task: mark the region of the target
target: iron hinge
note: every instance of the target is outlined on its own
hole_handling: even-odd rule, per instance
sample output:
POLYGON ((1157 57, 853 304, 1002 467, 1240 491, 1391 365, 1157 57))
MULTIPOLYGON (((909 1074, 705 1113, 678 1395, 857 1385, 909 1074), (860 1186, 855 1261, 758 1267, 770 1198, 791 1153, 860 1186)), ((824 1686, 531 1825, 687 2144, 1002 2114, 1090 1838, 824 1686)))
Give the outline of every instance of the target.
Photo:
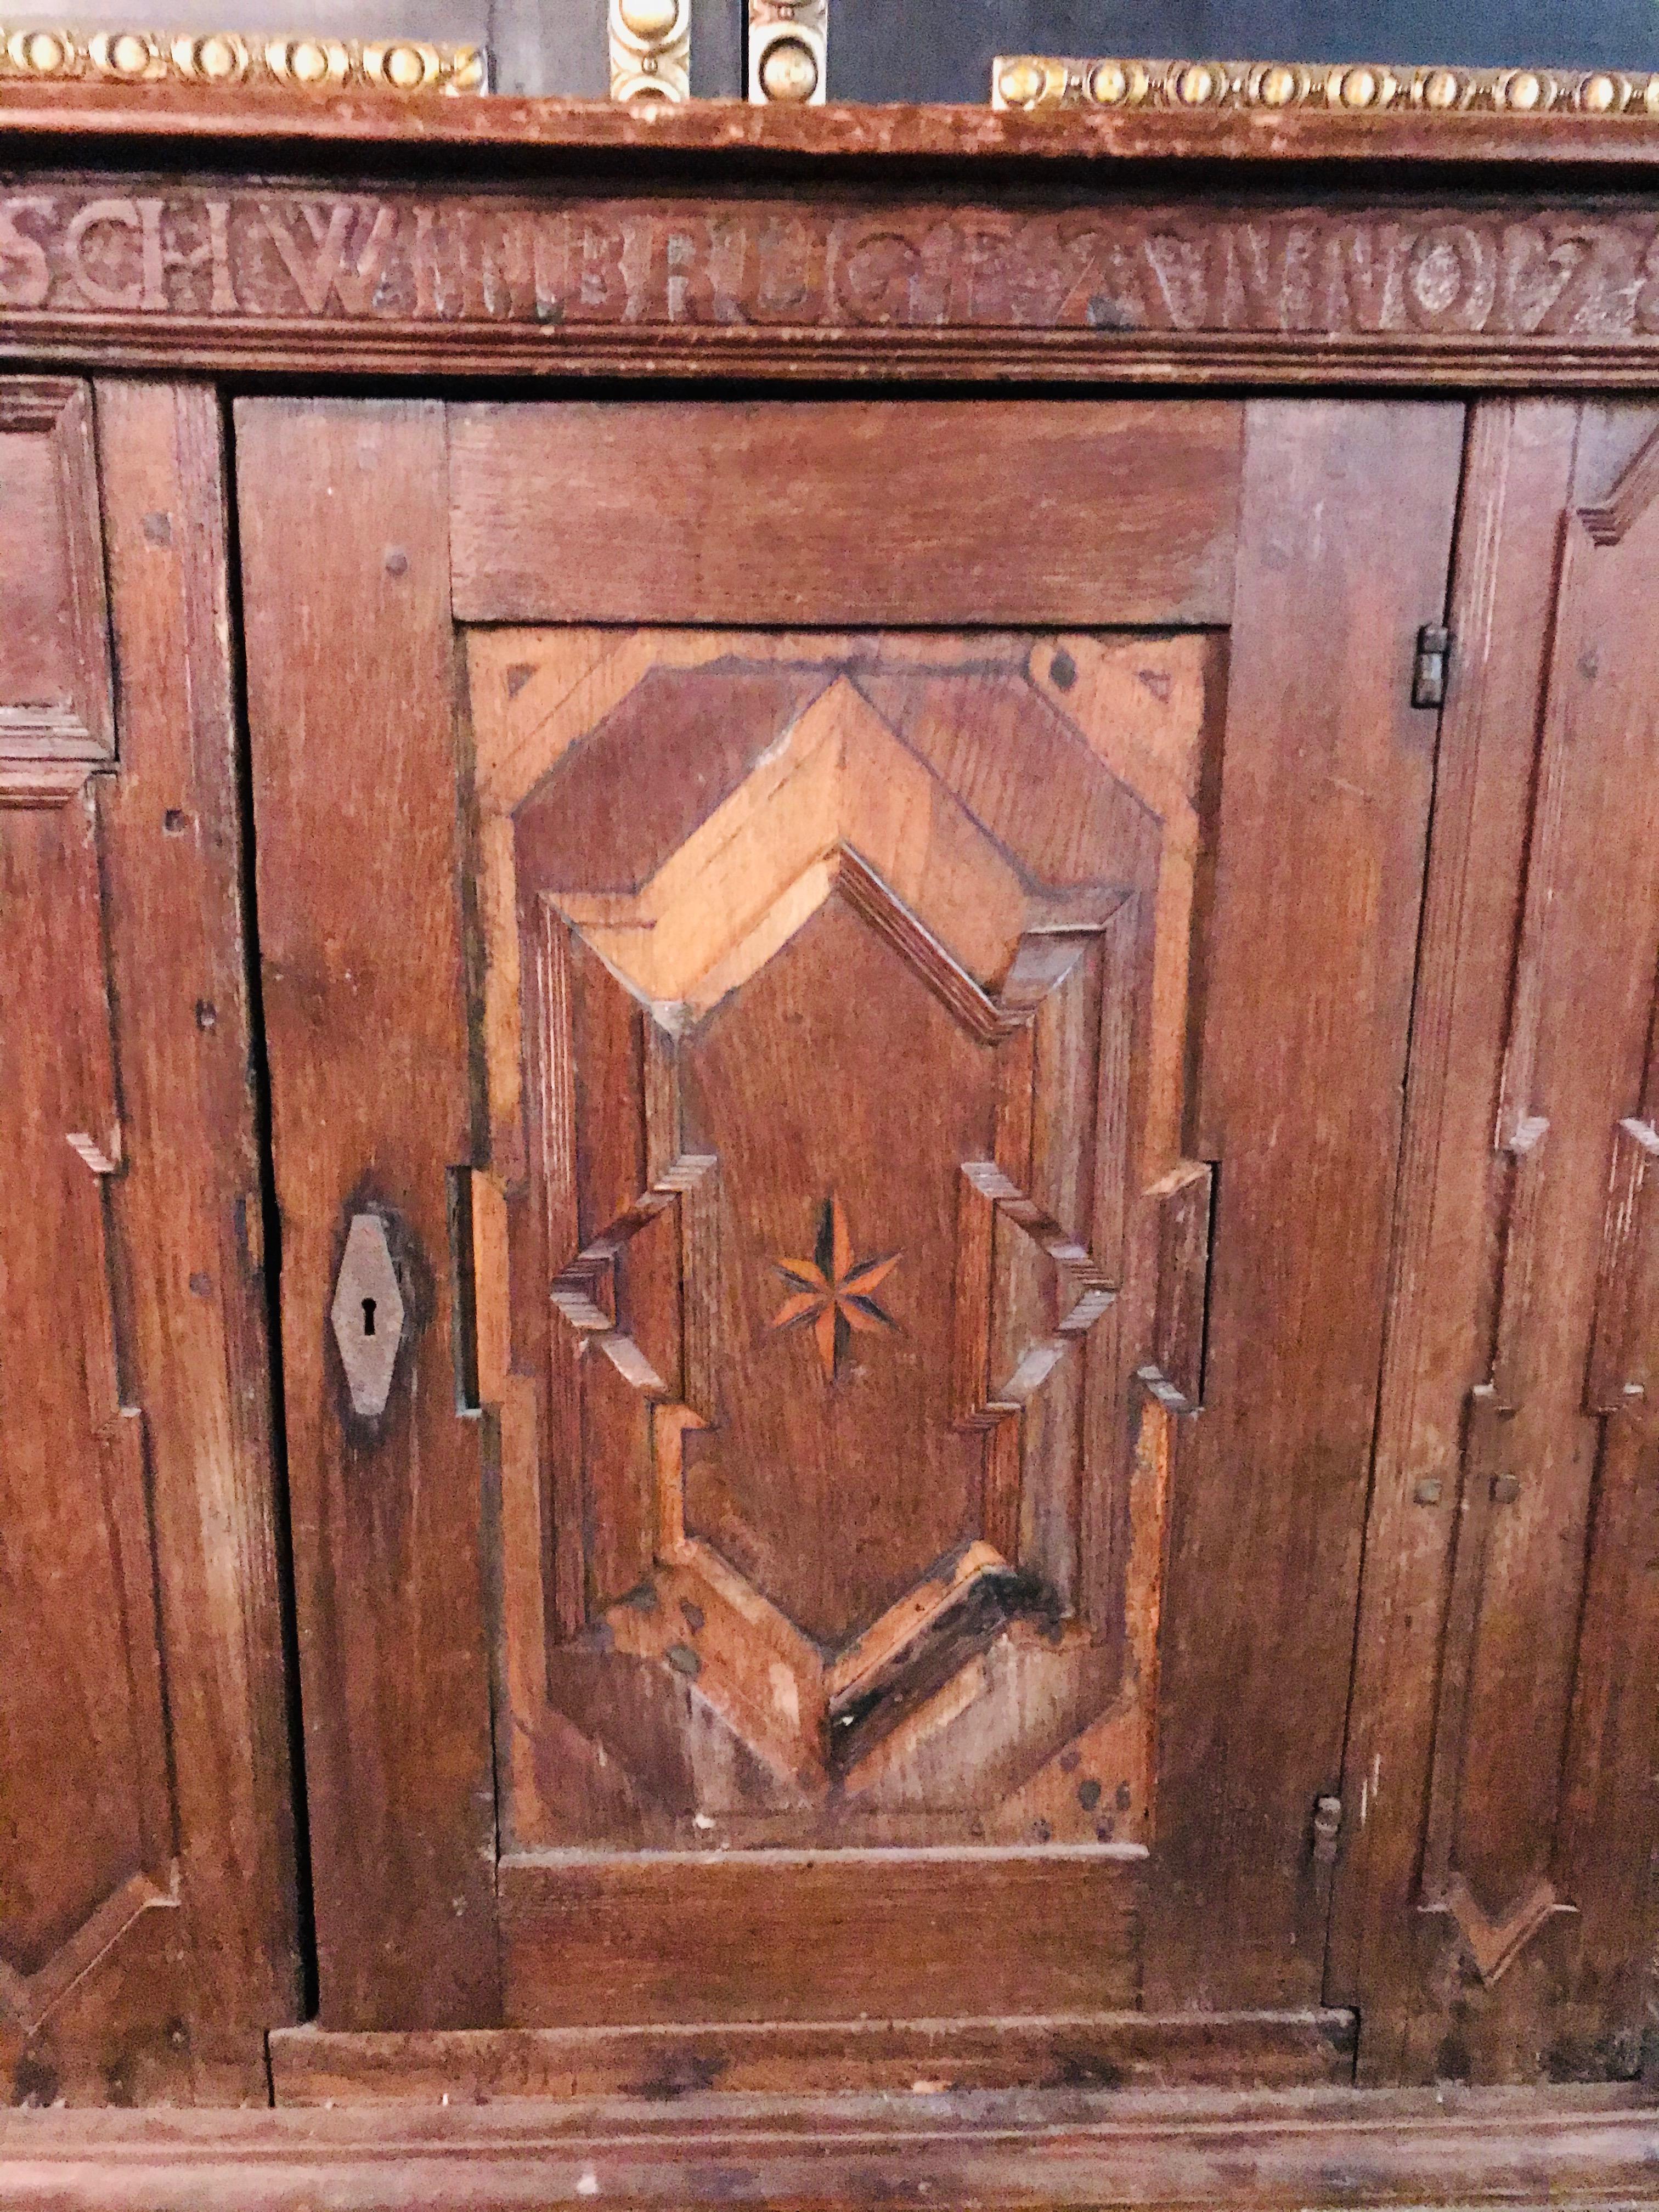
POLYGON ((1412 680, 1412 704, 1417 708, 1437 708, 1443 705, 1452 643, 1451 633, 1444 627, 1425 624, 1418 632, 1412 680))

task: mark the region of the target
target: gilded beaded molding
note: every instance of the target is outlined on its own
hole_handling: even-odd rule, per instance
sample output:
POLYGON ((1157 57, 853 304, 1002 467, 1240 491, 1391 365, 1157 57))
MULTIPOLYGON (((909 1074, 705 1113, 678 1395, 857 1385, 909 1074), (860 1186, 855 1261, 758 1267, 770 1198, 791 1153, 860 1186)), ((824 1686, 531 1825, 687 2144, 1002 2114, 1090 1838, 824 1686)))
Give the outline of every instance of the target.
POLYGON ((488 58, 482 48, 399 39, 362 42, 304 34, 262 39, 236 33, 173 33, 127 30, 83 33, 58 27, 26 27, 0 33, 0 87, 21 81, 34 83, 73 81, 274 88, 324 93, 367 89, 402 94, 426 91, 480 93, 488 90, 488 58))
POLYGON ((627 102, 659 101, 682 103, 690 98, 691 0, 608 0, 607 15, 611 100, 627 102))
POLYGON ((997 58, 992 69, 992 106, 997 109, 1030 111, 1064 107, 1163 110, 1186 112, 1220 109, 1278 112, 1315 109, 1350 116, 1404 111, 1438 116, 1474 113, 1521 118, 1556 112, 1599 119, 1633 117, 1659 118, 1659 76, 1601 70, 1582 72, 1534 69, 1468 70, 1441 66, 1410 68, 1368 64, 1303 64, 1278 62, 1177 61, 1012 56, 997 58))
POLYGON ((830 0, 748 0, 748 101, 757 105, 821 105, 825 102, 830 0))
MULTIPOLYGON (((611 98, 620 102, 683 102, 690 97, 691 0, 607 0, 611 98)), ((829 0, 747 0, 748 45, 747 98, 751 104, 821 105, 825 98, 829 0)))

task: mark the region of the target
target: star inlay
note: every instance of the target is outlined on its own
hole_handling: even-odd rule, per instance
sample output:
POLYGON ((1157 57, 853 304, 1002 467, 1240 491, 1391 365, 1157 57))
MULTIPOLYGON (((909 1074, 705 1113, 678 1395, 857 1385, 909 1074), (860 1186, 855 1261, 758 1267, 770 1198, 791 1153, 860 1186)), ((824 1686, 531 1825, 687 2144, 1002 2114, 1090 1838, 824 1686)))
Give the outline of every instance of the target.
POLYGON ((833 1381, 844 1359, 852 1333, 896 1329, 896 1325, 871 1295, 903 1256, 899 1252, 862 1261, 856 1261, 845 1212, 838 1196, 832 1191, 823 1209, 812 1260, 787 1259, 776 1263, 778 1272, 793 1288, 772 1320, 771 1328, 780 1331, 811 1324, 825 1379, 833 1381))

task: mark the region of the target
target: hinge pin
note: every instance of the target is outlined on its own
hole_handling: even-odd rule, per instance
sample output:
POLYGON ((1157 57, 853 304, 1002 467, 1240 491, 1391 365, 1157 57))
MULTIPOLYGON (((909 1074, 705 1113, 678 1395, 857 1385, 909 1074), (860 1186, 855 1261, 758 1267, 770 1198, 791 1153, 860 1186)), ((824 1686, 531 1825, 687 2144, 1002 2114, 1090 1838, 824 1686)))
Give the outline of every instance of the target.
POLYGON ((1426 623, 1419 629, 1413 673, 1412 705, 1419 708, 1437 708, 1444 704, 1452 638, 1449 629, 1426 623))
POLYGON ((1342 1800, 1336 1796, 1321 1796, 1316 1802, 1313 1832, 1313 1859, 1316 1865, 1332 1865, 1335 1860, 1343 1814, 1342 1800))

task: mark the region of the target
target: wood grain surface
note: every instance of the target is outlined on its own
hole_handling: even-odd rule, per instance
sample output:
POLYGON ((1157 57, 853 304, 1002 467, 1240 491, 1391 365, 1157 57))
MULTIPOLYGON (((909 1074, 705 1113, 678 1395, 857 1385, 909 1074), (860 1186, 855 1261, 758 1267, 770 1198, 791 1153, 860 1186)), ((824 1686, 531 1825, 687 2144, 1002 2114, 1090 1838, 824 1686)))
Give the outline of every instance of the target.
POLYGON ((1139 1989, 1139 1903, 1145 1854, 1133 1847, 1059 1850, 866 1854, 728 1853, 503 1860, 501 1880, 506 2008, 512 2021, 531 2026, 673 2021, 935 2017, 980 2010, 993 2016, 1131 2008, 1139 1989))
POLYGON ((193 1960, 192 2041, 204 2063, 221 2047, 257 2081, 262 2030, 296 2016, 301 1999, 287 1671, 281 1619, 283 1525, 274 1438, 260 1147, 252 1078, 254 1032, 234 674, 230 649, 226 444, 219 401, 204 388, 117 382, 96 390, 115 649, 124 678, 119 775, 96 781, 126 1163, 115 1206, 124 1242, 133 1384, 145 1417, 181 1847, 179 1879, 193 1960))
POLYGON ((1419 626, 1443 614, 1464 422, 1455 406, 1261 401, 1249 406, 1216 877, 1198 1066, 1198 1153, 1218 1163, 1204 1411, 1176 1463, 1163 1656, 1158 1864, 1148 1954, 1151 2001, 1306 2004, 1323 1986, 1324 1909, 1311 1831, 1318 1797, 1337 1794, 1386 1297, 1386 1271, 1433 769, 1435 720, 1413 708, 1405 682, 1419 626))
POLYGON ((442 416, 435 404, 244 401, 235 416, 262 973, 282 1255, 284 1389, 322 2021, 342 2027, 485 2025, 496 2016, 492 1781, 478 1425, 459 1409, 448 1170, 470 1157, 465 1018, 455 882, 458 832, 442 416), (328 1318, 350 1215, 363 1210, 386 1223, 409 1316, 389 1404, 378 1421, 356 1418, 328 1318), (341 775, 353 757, 374 764, 362 777, 341 775))
POLYGON ((1352 2076, 1356 2021, 1346 2012, 1153 2014, 1138 2011, 891 2021, 875 2019, 441 2032, 406 2035, 331 2033, 308 2027, 277 2031, 271 2039, 272 2079, 277 2106, 405 2103, 484 2104, 501 2099, 642 2097, 660 2102, 714 2088, 723 2097, 883 2092, 902 2098, 973 2089, 1109 2087, 1120 2091, 1176 2086, 1261 2087, 1346 2082, 1352 2076))
MULTIPOLYGON (((131 384, 98 394, 103 499, 94 471, 94 397, 83 388, 47 395, 46 422, 74 421, 71 518, 93 543, 65 558, 54 503, 35 547, 50 636, 70 645, 68 702, 87 707, 88 605, 95 605, 94 671, 109 714, 105 571, 122 693, 119 766, 74 791, 13 788, 0 823, 7 977, 0 1012, 7 1189, 0 1286, 0 1386, 4 1412, 0 1779, 7 1842, 0 1881, 0 2070, 14 2101, 264 2098, 264 2031, 299 2015, 298 1931, 278 1583, 278 1510, 259 1241, 261 1219, 228 630, 224 472, 217 400, 204 389, 131 384)), ((114 738, 106 734, 76 768, 76 786, 114 738)))
POLYGON ((1651 877, 1645 665, 1627 611, 1650 509, 1651 412, 1542 401, 1485 407, 1474 422, 1452 621, 1465 642, 1446 714, 1393 1270, 1393 1310, 1347 1772, 1367 1809, 1343 1875, 1329 1988, 1362 2007, 1364 2077, 1633 2069, 1647 2004, 1638 1954, 1653 1922, 1626 1822, 1651 1817, 1653 1781, 1618 1747, 1654 1728, 1651 1576, 1632 1569, 1650 1547, 1638 1467, 1649 1462, 1644 1357, 1629 1297, 1648 1260, 1651 1202, 1644 1195, 1658 890, 1651 877))
POLYGON ((1659 221, 1651 118, 616 108, 24 88, 0 102, 0 1143, 9 1164, 0 1295, 0 2072, 18 2100, 574 2095, 566 2112, 225 2123, 3 2123, 5 2202, 633 2201, 1183 2202, 1639 2195, 1652 2114, 1594 2099, 1097 2106, 1104 2083, 1649 2080, 1656 2067, 1659 837, 1650 609, 1659 547, 1659 221), (1445 704, 1413 706, 1420 633, 1451 630, 1445 704), (380 1319, 384 1405, 339 1333, 380 1319))
POLYGON ((222 88, 199 84, 39 83, 27 80, 8 89, 5 126, 21 139, 53 139, 89 156, 101 142, 174 140, 182 147, 236 147, 251 167, 258 147, 289 150, 302 145, 478 148, 621 156, 633 167, 683 166, 687 156, 720 157, 740 175, 787 162, 808 174, 878 157, 897 157, 928 169, 1020 160, 1048 167, 1094 161, 1258 163, 1271 169, 1330 162, 1362 170, 1389 162, 1483 167, 1498 176, 1560 165, 1639 173, 1659 143, 1659 126, 1640 113, 1590 126, 1575 112, 1442 116, 1412 106, 1358 117, 1314 108, 1116 111, 1103 106, 1033 113, 951 105, 748 106, 725 100, 629 103, 501 96, 482 101, 433 95, 368 101, 349 94, 222 88))
POLYGON ((1236 405, 1201 400, 1182 406, 1063 402, 877 404, 864 399, 826 405, 681 404, 667 419, 654 404, 459 407, 451 411, 453 600, 458 620, 502 622, 705 621, 730 623, 1225 623, 1231 603, 1242 422, 1236 405))

